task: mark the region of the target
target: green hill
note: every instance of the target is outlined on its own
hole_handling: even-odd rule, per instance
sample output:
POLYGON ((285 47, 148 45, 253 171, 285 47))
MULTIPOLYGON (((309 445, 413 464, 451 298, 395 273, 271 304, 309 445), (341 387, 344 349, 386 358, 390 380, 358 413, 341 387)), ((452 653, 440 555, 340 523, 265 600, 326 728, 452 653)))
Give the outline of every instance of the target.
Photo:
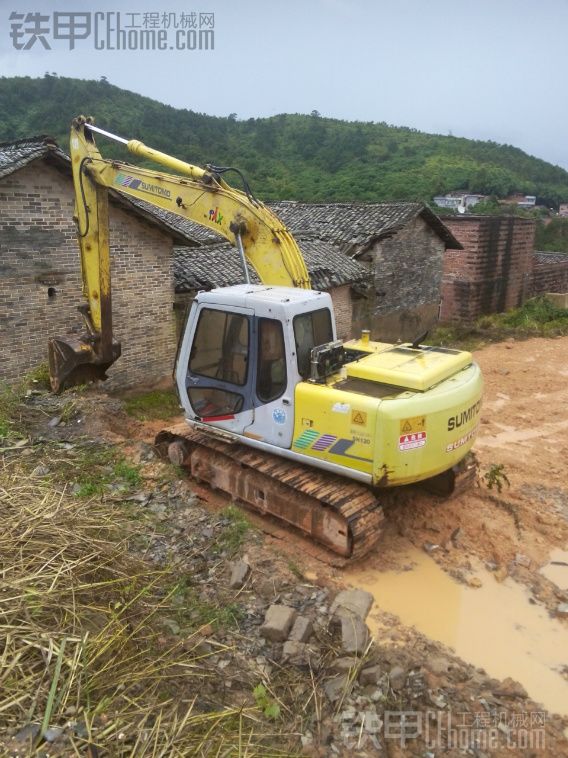
MULTIPOLYGON (((99 126, 129 138, 138 138, 151 146, 197 164, 211 163, 236 166, 245 172, 255 193, 263 199, 294 199, 317 201, 363 200, 367 201, 402 200, 430 200, 434 195, 457 189, 500 196, 516 192, 535 195, 548 206, 568 199, 568 172, 511 146, 448 136, 426 134, 410 128, 389 126, 385 123, 349 122, 321 117, 316 111, 309 115, 283 114, 269 118, 238 120, 234 115, 224 118, 174 108, 102 81, 88 81, 47 75, 43 78, 0 78, 0 141, 47 133, 57 137, 63 147, 67 145, 69 122, 77 114, 94 115, 99 126)), ((103 151, 106 156, 125 156, 122 149, 105 143, 103 151)))

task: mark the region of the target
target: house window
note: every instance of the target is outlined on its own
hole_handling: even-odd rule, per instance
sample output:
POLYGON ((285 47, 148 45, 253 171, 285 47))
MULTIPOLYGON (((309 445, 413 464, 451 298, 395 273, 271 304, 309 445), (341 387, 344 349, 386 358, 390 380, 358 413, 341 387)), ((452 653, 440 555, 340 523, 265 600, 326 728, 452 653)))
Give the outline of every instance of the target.
POLYGON ((203 309, 200 315, 190 355, 189 370, 193 374, 231 383, 243 387, 247 379, 249 340, 249 327, 248 318, 240 314, 219 310, 203 309))
POLYGON ((282 395, 286 388, 287 383, 286 362, 285 348, 283 330, 281 322, 273 319, 261 318, 259 324, 258 366, 257 381, 257 394, 259 399, 265 403, 273 401, 282 395))
POLYGON ((315 311, 298 315, 293 319, 298 371, 304 380, 310 375, 310 355, 312 348, 327 343, 333 340, 333 333, 330 310, 326 308, 315 311))

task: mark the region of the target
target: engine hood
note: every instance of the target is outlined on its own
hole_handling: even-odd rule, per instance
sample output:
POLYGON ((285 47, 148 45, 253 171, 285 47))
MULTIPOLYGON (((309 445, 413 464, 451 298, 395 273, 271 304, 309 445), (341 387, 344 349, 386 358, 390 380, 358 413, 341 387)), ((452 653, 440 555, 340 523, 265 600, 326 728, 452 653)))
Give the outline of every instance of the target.
POLYGON ((469 352, 440 347, 421 346, 416 349, 409 345, 398 345, 369 353, 345 365, 348 377, 366 380, 401 388, 423 392, 454 375, 472 364, 472 356, 469 352))

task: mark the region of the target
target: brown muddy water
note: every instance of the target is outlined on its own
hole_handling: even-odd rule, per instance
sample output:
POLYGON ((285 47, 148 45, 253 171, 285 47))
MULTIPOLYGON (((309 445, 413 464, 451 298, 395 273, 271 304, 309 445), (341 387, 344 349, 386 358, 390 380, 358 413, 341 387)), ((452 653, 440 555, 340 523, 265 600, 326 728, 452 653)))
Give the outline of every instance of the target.
MULTIPOLYGON (((527 590, 509 578, 500 583, 487 571, 481 569, 476 573, 483 585, 475 589, 458 583, 448 575, 425 552, 412 548, 402 558, 410 570, 380 572, 376 570, 358 568, 347 572, 345 578, 349 584, 371 591, 376 601, 368 620, 369 629, 380 638, 381 625, 377 615, 378 609, 398 616, 405 625, 414 627, 425 635, 450 647, 464 660, 484 669, 492 677, 500 679, 511 677, 523 685, 531 698, 551 712, 568 716, 568 683, 561 674, 562 667, 568 664, 568 629, 558 620, 550 617, 546 608, 530 603, 527 590)), ((568 571, 568 567, 549 567, 568 571)))

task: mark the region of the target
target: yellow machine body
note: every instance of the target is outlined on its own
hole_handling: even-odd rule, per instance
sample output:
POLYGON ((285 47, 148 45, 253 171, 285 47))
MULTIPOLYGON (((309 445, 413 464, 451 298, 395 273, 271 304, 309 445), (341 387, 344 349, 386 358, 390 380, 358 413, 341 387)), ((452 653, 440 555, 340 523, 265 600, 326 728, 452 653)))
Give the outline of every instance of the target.
POLYGON ((304 455, 369 474, 376 486, 397 486, 433 477, 449 469, 462 460, 473 445, 479 423, 483 385, 481 372, 469 353, 436 348, 418 349, 403 345, 395 346, 374 342, 350 341, 344 346, 368 353, 355 362, 349 363, 325 384, 302 382, 296 386, 293 450, 304 455))

